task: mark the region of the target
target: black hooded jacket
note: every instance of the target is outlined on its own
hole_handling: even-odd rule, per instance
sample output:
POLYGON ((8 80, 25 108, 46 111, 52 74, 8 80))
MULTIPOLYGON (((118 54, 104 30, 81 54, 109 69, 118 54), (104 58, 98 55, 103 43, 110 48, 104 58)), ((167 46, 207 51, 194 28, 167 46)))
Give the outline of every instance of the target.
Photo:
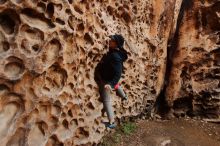
POLYGON ((114 49, 112 50, 111 50, 105 55, 103 57, 100 63, 100 74, 101 78, 106 84, 110 84, 113 89, 117 83, 120 79, 122 73, 123 67, 123 63, 127 58, 127 53, 123 51, 114 49))

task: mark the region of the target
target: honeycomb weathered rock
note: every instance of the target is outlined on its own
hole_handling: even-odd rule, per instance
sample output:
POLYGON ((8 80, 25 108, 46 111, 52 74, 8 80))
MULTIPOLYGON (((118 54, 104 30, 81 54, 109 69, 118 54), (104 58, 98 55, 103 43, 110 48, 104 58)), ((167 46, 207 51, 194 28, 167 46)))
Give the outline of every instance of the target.
POLYGON ((166 1, 160 0, 140 1, 92 0, 68 0, 63 1, 53 0, 7 0, 0 0, 0 38, 1 42, 0 49, 0 90, 1 97, 0 101, 1 105, 0 119, 0 138, 1 145, 29 145, 33 146, 66 144, 67 145, 76 145, 97 143, 104 134, 105 128, 101 121, 106 118, 105 114, 103 118, 102 111, 103 105, 99 100, 98 87, 94 79, 94 71, 96 66, 103 54, 107 52, 107 36, 116 33, 121 33, 125 38, 127 42, 125 47, 129 53, 129 58, 125 65, 125 73, 121 81, 123 86, 129 97, 129 101, 123 105, 121 99, 114 95, 114 106, 117 117, 132 115, 136 115, 142 111, 146 105, 153 104, 163 84, 163 79, 165 67, 167 41, 172 27, 175 23, 175 18, 179 4, 175 5, 175 0, 166 1))
MULTIPOLYGON (((117 118, 137 115, 147 106, 152 105, 163 88, 166 68, 167 50, 168 41, 174 34, 180 7, 182 0, 136 0, 124 0, 120 1, 114 0, 65 0, 61 1, 55 0, 0 0, 0 129, 0 142, 2 146, 20 145, 39 146, 66 145, 91 145, 97 143, 103 136, 105 128, 101 121, 107 118, 102 113, 103 106, 99 99, 98 87, 94 79, 94 71, 103 54, 107 52, 107 36, 116 33, 122 34, 126 38, 125 48, 129 53, 129 58, 125 65, 125 73, 120 81, 130 99, 126 103, 122 103, 121 99, 113 94, 113 104, 117 118)), ((219 88, 219 49, 215 49, 219 46, 219 1, 201 1, 197 0, 185 15, 183 25, 181 25, 179 40, 181 40, 173 61, 172 77, 167 90, 167 99, 174 104, 174 109, 178 109, 178 101, 182 102, 182 97, 190 97, 190 104, 196 112, 207 110, 209 113, 219 111, 219 88), (211 16, 214 19, 206 19, 211 16), (191 98, 192 92, 195 98, 191 98), (205 103, 202 97, 206 98, 205 103)))

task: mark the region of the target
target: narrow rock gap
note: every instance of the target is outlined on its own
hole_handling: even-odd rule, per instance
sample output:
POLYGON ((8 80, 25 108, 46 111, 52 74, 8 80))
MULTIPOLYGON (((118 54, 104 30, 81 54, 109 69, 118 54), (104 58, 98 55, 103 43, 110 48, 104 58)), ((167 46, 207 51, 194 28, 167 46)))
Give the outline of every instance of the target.
POLYGON ((168 87, 170 79, 170 75, 172 70, 172 63, 173 56, 175 53, 177 49, 178 45, 179 37, 179 33, 182 22, 184 15, 185 11, 192 7, 193 3, 192 0, 183 0, 181 5, 177 20, 176 29, 174 34, 172 38, 168 41, 167 54, 166 70, 164 79, 164 83, 163 88, 158 96, 156 101, 155 104, 155 108, 157 113, 163 117, 166 116, 167 112, 168 114, 171 108, 168 104, 166 100, 166 95, 165 95, 167 87, 168 87))

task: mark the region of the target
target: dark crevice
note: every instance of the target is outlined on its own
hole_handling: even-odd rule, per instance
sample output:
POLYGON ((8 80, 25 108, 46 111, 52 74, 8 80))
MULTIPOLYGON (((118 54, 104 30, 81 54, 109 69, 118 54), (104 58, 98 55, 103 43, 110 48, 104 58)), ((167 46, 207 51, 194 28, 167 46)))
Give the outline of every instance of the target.
POLYGON ((177 20, 176 29, 173 37, 168 41, 167 56, 166 70, 164 80, 164 85, 160 93, 157 98, 156 102, 155 103, 156 112, 162 116, 164 116, 169 112, 171 107, 168 104, 165 96, 166 90, 169 84, 170 76, 172 69, 172 60, 175 53, 177 49, 178 45, 179 35, 179 31, 181 26, 185 11, 190 9, 193 5, 193 4, 192 0, 183 0, 180 9, 179 14, 177 20))
POLYGON ((65 25, 65 22, 59 18, 56 18, 56 22, 60 24, 61 25, 65 25))
POLYGON ((7 9, 0 13, 0 27, 2 27, 3 31, 7 34, 11 34, 15 32, 16 23, 19 23, 20 22, 19 17, 15 11, 11 9, 7 9))
POLYGON ((74 10, 80 14, 81 14, 82 16, 83 12, 78 6, 74 6, 74 10))
POLYGON ((94 45, 94 42, 92 38, 89 34, 90 33, 86 33, 84 36, 84 39, 89 43, 93 45, 94 45))
POLYGON ((123 13, 122 13, 121 17, 123 18, 126 23, 132 22, 131 21, 131 15, 130 17, 129 13, 125 12, 123 13))
POLYGON ((71 5, 73 2, 73 0, 68 0, 68 1, 71 5))
POLYGON ((185 113, 183 113, 179 114, 178 111, 185 111, 187 115, 192 116, 193 111, 192 113, 193 106, 192 103, 192 98, 188 97, 183 97, 185 98, 176 99, 178 100, 174 101, 173 106, 173 108, 176 112, 177 110, 176 115, 177 117, 184 116, 185 116, 185 113))
POLYGON ((54 28, 55 26, 51 21, 51 20, 46 18, 43 13, 39 13, 34 10, 35 9, 26 8, 22 10, 21 13, 31 18, 38 19, 41 21, 46 22, 50 28, 54 28))
POLYGON ((47 10, 46 10, 50 18, 52 18, 52 17, 54 13, 54 4, 53 3, 49 3, 47 6, 47 10))
POLYGON ((4 4, 7 0, 0 0, 0 4, 4 4))

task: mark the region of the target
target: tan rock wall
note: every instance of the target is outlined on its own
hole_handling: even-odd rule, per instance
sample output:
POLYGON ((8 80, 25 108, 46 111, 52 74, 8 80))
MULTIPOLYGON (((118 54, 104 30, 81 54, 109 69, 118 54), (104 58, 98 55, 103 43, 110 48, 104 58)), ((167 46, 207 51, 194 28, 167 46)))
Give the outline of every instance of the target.
MULTIPOLYGON (((0 118, 0 139, 1 145, 28 145, 33 146, 48 145, 90 145, 98 142, 105 132, 105 128, 101 121, 106 119, 106 115, 102 113, 103 106, 99 99, 98 88, 94 79, 94 70, 102 55, 107 52, 107 36, 116 33, 121 33, 126 39, 125 49, 129 52, 129 58, 125 64, 125 71, 121 83, 129 97, 128 102, 122 102, 120 98, 113 94, 113 103, 117 118, 137 115, 143 110, 154 103, 164 84, 164 78, 166 69, 167 43, 174 36, 181 0, 121 1, 108 0, 92 1, 62 1, 54 0, 48 1, 26 0, 22 1, 16 0, 0 0, 0 7, 0 118)), ((216 0, 210 1, 195 0, 190 2, 185 12, 180 28, 177 48, 172 59, 172 66, 168 85, 166 89, 166 100, 174 110, 174 114, 178 116, 191 115, 212 118, 219 118, 220 112, 219 83, 220 73, 219 62, 220 58, 219 47, 220 42, 219 33, 220 29, 219 18, 220 3, 216 0)))
POLYGON ((206 0, 202 1, 198 0, 194 0, 189 6, 185 14, 180 28, 178 42, 178 46, 173 58, 172 57, 173 64, 168 87, 166 90, 166 94, 167 100, 174 109, 175 114, 178 116, 183 116, 186 114, 194 116, 199 116, 211 118, 219 118, 220 114, 220 63, 219 65, 220 57, 220 14, 219 16, 220 8, 220 2, 216 0, 206 0))
POLYGON ((122 103, 121 99, 113 94, 113 103, 117 119, 126 116, 133 116, 139 114, 145 107, 153 104, 163 85, 166 66, 167 42, 171 33, 173 34, 181 0, 145 0, 130 0, 57 0, 0 0, 0 142, 2 146, 9 146, 13 145, 26 146, 78 145, 90 145, 98 142, 104 134, 105 128, 101 121, 106 119, 106 115, 102 114, 103 105, 99 100, 98 87, 94 79, 94 71, 96 66, 103 54, 107 52, 107 36, 116 33, 120 33, 125 37, 126 41, 125 49, 129 52, 129 58, 125 65, 125 73, 122 77, 121 82, 129 98, 128 102, 122 103))

